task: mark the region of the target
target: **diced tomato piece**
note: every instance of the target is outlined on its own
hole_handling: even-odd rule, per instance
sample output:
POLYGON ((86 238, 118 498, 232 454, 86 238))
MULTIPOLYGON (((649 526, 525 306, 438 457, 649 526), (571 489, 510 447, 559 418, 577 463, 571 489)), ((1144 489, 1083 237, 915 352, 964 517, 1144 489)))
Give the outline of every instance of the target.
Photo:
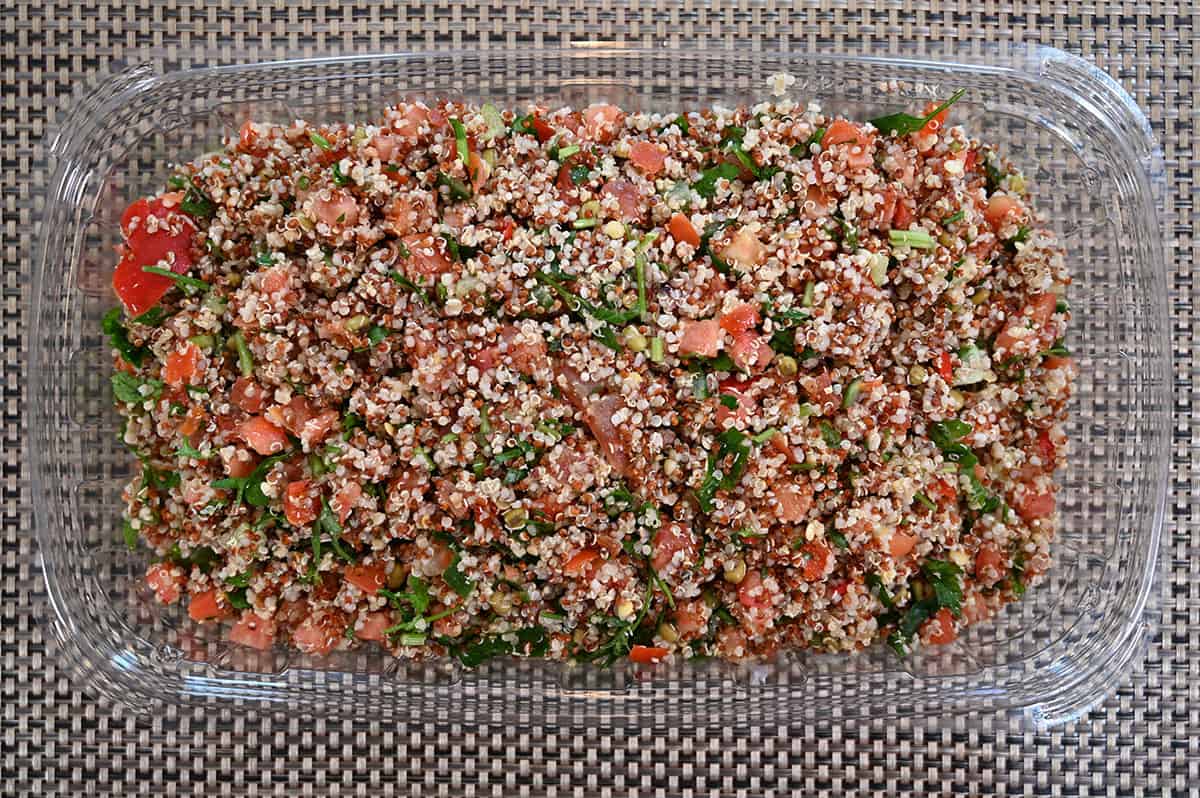
POLYGON ((260 650, 268 650, 273 646, 276 628, 273 618, 262 618, 254 611, 247 608, 228 633, 228 639, 232 642, 260 650))
POLYGON ((696 355, 704 357, 714 357, 718 355, 723 335, 723 331, 719 320, 715 319, 685 321, 679 344, 679 353, 686 355, 696 355))
POLYGON ((868 134, 860 127, 844 119, 839 119, 830 124, 820 144, 825 148, 845 144, 851 145, 851 150, 846 153, 847 163, 853 168, 863 168, 873 165, 873 156, 870 150, 872 136, 868 134))
POLYGON ((639 141, 630 146, 630 162, 644 172, 648 177, 652 177, 662 170, 666 157, 664 152, 655 144, 649 142, 639 141))
POLYGON ((164 382, 169 386, 178 387, 191 384, 196 376, 201 353, 199 349, 195 344, 185 341, 183 346, 168 355, 162 374, 164 382))
POLYGON ((469 154, 468 165, 468 172, 471 182, 473 188, 477 191, 485 184, 490 177, 492 169, 488 162, 483 159, 478 153, 471 151, 469 154))
POLYGON ((902 200, 898 200, 892 214, 892 227, 899 230, 907 230, 915 217, 912 211, 906 203, 902 200))
POLYGON ((419 137, 423 125, 429 121, 430 117, 428 109, 416 104, 402 104, 396 108, 401 114, 399 118, 393 121, 392 127, 398 136, 411 142, 419 137))
POLYGON ((716 420, 718 427, 726 428, 725 420, 733 418, 736 427, 742 425, 754 414, 758 407, 756 399, 748 392, 743 384, 731 380, 727 380, 722 382, 719 394, 715 399, 718 403, 716 411, 716 420), (733 396, 737 402, 735 408, 729 408, 719 400, 721 395, 733 396))
POLYGON ((147 570, 145 579, 148 585, 153 591, 158 601, 164 604, 173 604, 179 600, 181 593, 181 589, 185 582, 186 578, 181 568, 171 563, 162 562, 151 565, 147 570))
POLYGON ((283 501, 285 516, 290 524, 296 527, 303 527, 312 522, 319 516, 319 498, 311 491, 312 485, 311 480, 298 480, 288 483, 283 501))
POLYGON ((507 325, 500 330, 500 337, 504 347, 499 344, 488 347, 471 356, 471 364, 485 372, 495 368, 507 357, 517 371, 531 377, 548 364, 547 349, 544 339, 520 335, 520 329, 513 325, 507 325))
POLYGON ((1020 206, 1017 200, 1007 195, 995 194, 990 199, 984 213, 985 219, 994 230, 998 230, 1003 227, 1011 215, 1019 213, 1020 206))
POLYGON ((348 484, 335 494, 330 503, 331 509, 338 514, 339 523, 345 523, 362 494, 362 490, 358 483, 353 483, 348 484))
POLYGON ((1011 351, 1019 344, 1026 343, 1026 348, 1040 344, 1040 332, 1056 311, 1057 297, 1054 293, 1046 292, 1031 296, 1028 305, 1010 318, 996 339, 995 349, 1005 351, 1011 351))
POLYGON ((923 624, 921 632, 923 638, 926 642, 936 645, 948 644, 956 639, 957 633, 954 624, 954 617, 950 610, 943 607, 930 619, 923 624))
POLYGON ((805 483, 784 485, 775 489, 774 494, 779 506, 779 520, 786 523, 797 523, 805 519, 813 503, 813 492, 810 485, 805 483))
POLYGON ((619 394, 609 394, 589 401, 583 412, 584 421, 600 445, 601 451, 605 458, 617 473, 624 478, 629 476, 629 460, 625 438, 612 420, 614 413, 626 407, 624 399, 619 394))
POLYGON ((511 240, 517 226, 515 221, 510 217, 505 219, 503 224, 502 241, 507 242, 511 240))
POLYGON ((635 644, 631 648, 629 656, 630 660, 636 663, 643 664, 653 664, 658 662, 667 656, 669 652, 666 648, 652 646, 648 646, 635 644))
POLYGON ((894 530, 889 541, 889 552, 893 558, 899 559, 909 554, 913 549, 918 541, 917 536, 907 532, 898 529, 894 530))
POLYGON ((576 553, 563 564, 563 572, 569 575, 579 575, 585 573, 591 563, 600 555, 600 551, 595 548, 586 548, 576 553))
POLYGON ((760 574, 757 570, 748 570, 738 587, 738 603, 747 610, 760 612, 770 609, 773 604, 773 593, 767 589, 760 574))
POLYGON ((806 581, 817 581, 824 576, 830 559, 831 551, 829 547, 817 541, 810 541, 803 546, 802 550, 807 558, 804 566, 803 577, 806 581))
POLYGON ((620 217, 627 221, 637 221, 641 216, 644 209, 641 194, 634 184, 624 180, 614 179, 606 182, 601 189, 601 195, 616 197, 618 204, 620 217))
POLYGON ((556 132, 555 129, 544 120, 537 116, 532 119, 532 125, 535 135, 540 143, 544 143, 553 138, 556 132))
POLYGON ((273 267, 262 273, 260 285, 263 292, 269 295, 275 295, 286 291, 290 288, 291 280, 289 272, 285 269, 281 267, 273 267))
POLYGON ((331 409, 319 410, 312 405, 306 397, 294 396, 287 406, 276 406, 268 409, 264 415, 269 422, 285 429, 300 438, 303 443, 310 448, 328 436, 340 423, 340 417, 337 411, 331 409))
POLYGON ((356 630, 356 635, 360 640, 375 641, 384 640, 385 631, 392 626, 390 614, 385 610, 368 613, 360 628, 356 630))
POLYGON ((699 247, 701 243, 701 237, 689 218, 682 213, 675 212, 669 221, 667 230, 676 241, 686 243, 693 247, 699 247))
POLYGON ((447 252, 444 239, 428 234, 413 234, 401 239, 410 254, 404 262, 409 278, 415 278, 445 273, 453 270, 453 264, 447 252))
POLYGON ((691 531, 682 525, 675 523, 666 523, 661 526, 655 534, 652 543, 651 564, 655 571, 661 574, 670 570, 685 569, 690 566, 696 554, 697 543, 691 531))
POLYGON ((306 654, 323 655, 329 652, 335 646, 337 636, 332 630, 326 627, 316 615, 310 615, 292 632, 292 639, 297 648, 306 654))
POLYGON ((1005 575, 1004 561, 1003 557, 998 549, 990 545, 984 545, 977 551, 974 562, 974 569, 977 580, 983 585, 992 586, 1005 575))
POLYGON ((345 580, 369 595, 375 595, 385 584, 386 577, 383 562, 369 565, 347 565, 344 571, 345 580))
POLYGON ((198 432, 204 424, 206 417, 205 411, 203 407, 199 405, 193 405, 188 411, 184 419, 180 424, 179 431, 181 434, 190 438, 198 432))
POLYGON ((844 119, 837 119, 828 126, 824 135, 821 140, 822 146, 831 146, 849 142, 862 142, 865 138, 863 131, 856 124, 844 119))
POLYGON ((771 347, 767 336, 749 332, 745 332, 734 336, 732 345, 729 350, 731 358, 739 369, 751 373, 760 371, 766 367, 774 357, 774 351, 771 347))
POLYGON ((758 306, 751 303, 742 303, 720 317, 720 326, 732 335, 737 335, 756 328, 761 321, 758 306))
POLYGON ((1073 358, 1069 357, 1051 356, 1043 357, 1042 364, 1043 368, 1050 370, 1062 368, 1068 368, 1072 366, 1073 362, 1073 358))
POLYGON ((258 456, 244 449, 236 449, 231 455, 227 456, 222 452, 222 458, 229 476, 239 478, 249 476, 257 467, 260 461, 258 456))
POLYGON ((266 390, 250 377, 238 377, 232 386, 230 396, 231 402, 240 409, 252 414, 261 413, 267 397, 266 390))
POLYGON ((1028 522, 1032 522, 1039 519, 1050 517, 1055 512, 1055 497, 1052 492, 1038 493, 1032 493, 1026 492, 1017 500, 1016 509, 1021 518, 1028 522))
POLYGON ((243 152, 250 154, 259 154, 259 149, 257 146, 258 134, 252 121, 247 118, 242 124, 239 130, 239 136, 238 149, 243 152))
POLYGON ((624 119, 624 113, 616 106, 609 104, 594 104, 585 109, 583 113, 585 132, 589 139, 602 143, 607 143, 615 137, 624 119))
MULTIPOLYGON (((950 109, 946 108, 929 119, 918 133, 923 136, 936 134, 944 125, 949 113, 950 109)), ((923 116, 931 113, 942 103, 934 102, 929 102, 926 107, 923 116)))
POLYGON ((943 351, 938 354, 935 359, 935 365, 938 373, 946 382, 951 382, 953 377, 953 364, 951 356, 948 352, 943 351))
POLYGON ((214 588, 194 595, 190 599, 188 610, 189 616, 194 620, 199 621, 223 617, 225 613, 218 600, 218 590, 214 588))
POLYGON ((262 455, 272 455, 283 451, 288 443, 287 435, 282 429, 261 416, 252 416, 241 423, 239 427, 239 434, 255 451, 262 455))
POLYGON ((957 492, 953 483, 948 480, 939 478, 929 481, 928 488, 932 498, 939 504, 943 504, 956 501, 957 497, 957 492))
POLYGON ((123 254, 113 274, 113 288, 130 316, 140 315, 158 303, 162 296, 176 284, 170 278, 145 272, 143 268, 149 266, 169 268, 177 274, 186 274, 193 265, 192 242, 196 229, 191 217, 181 211, 178 204, 184 195, 177 193, 158 198, 137 200, 128 207, 122 216, 121 227, 125 242, 123 254))
POLYGON ((1041 429, 1038 433, 1036 443, 1038 453, 1046 466, 1052 467, 1055 461, 1056 455, 1056 448, 1051 438, 1049 429, 1041 429))
POLYGON ((328 199, 319 194, 313 202, 313 211, 319 221, 331 226, 337 226, 352 227, 357 223, 359 215, 358 203, 350 193, 343 189, 328 189, 328 199))
POLYGON ((672 620, 681 638, 686 641, 703 635, 707 630, 709 611, 702 599, 694 599, 679 602, 672 616, 672 620))
POLYGON ((767 251, 755 234, 747 228, 740 228, 721 252, 722 259, 744 268, 750 268, 759 265, 765 257, 767 251))

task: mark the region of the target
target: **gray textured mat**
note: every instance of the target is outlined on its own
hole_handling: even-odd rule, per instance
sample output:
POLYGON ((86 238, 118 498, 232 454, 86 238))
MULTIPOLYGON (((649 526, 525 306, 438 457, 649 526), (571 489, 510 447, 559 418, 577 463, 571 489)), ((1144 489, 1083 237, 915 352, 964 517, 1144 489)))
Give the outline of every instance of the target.
POLYGON ((1193 219, 1200 168, 1193 139, 1197 82, 1194 43, 1200 10, 1155 2, 1080 6, 1075 3, 891 2, 884 11, 848 10, 842 1, 799 10, 781 2, 651 3, 638 11, 601 2, 525 0, 519 3, 367 2, 157 0, 126 4, 71 0, 48 4, 9 0, 0 7, 0 146, 3 360, 0 598, 0 793, 35 796, 125 793, 187 795, 742 795, 866 795, 875 793, 1042 795, 1200 794, 1200 546, 1189 535, 1200 523, 1200 396, 1195 383, 1200 321, 1195 312, 1193 219), (239 710, 227 704, 209 712, 171 710, 144 722, 94 701, 57 668, 39 620, 48 612, 35 556, 23 454, 23 332, 28 313, 29 256, 45 176, 42 138, 58 104, 102 72, 143 60, 173 69, 198 64, 415 48, 508 47, 599 39, 643 44, 703 42, 708 47, 868 51, 896 40, 946 40, 971 53, 1000 41, 1044 42, 1092 58, 1131 91, 1150 117, 1168 165, 1167 224, 1176 241, 1171 276, 1176 391, 1174 461, 1162 555, 1161 633, 1149 643, 1143 662, 1106 703, 1072 724, 1037 734, 1012 715, 843 724, 835 718, 814 726, 654 730, 608 725, 565 727, 532 734, 498 724, 469 727, 391 717, 309 724, 288 716, 239 710))

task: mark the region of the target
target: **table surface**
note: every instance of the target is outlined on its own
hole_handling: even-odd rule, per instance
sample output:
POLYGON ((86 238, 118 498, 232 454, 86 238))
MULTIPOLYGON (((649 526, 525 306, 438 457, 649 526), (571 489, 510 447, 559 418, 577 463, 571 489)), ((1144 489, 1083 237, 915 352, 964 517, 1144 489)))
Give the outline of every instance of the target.
POLYGON ((774 795, 964 794, 1044 795, 1200 794, 1200 578, 1194 575, 1200 547, 1188 534, 1200 520, 1200 399, 1195 380, 1200 327, 1191 268, 1198 254, 1192 224, 1200 168, 1193 141, 1198 72, 1194 46, 1200 10, 1159 2, 1086 3, 926 2, 894 0, 883 11, 851 10, 847 2, 790 4, 768 0, 713 3, 660 1, 627 7, 607 2, 537 0, 472 2, 264 0, 162 0, 122 3, 115 0, 4 0, 0 5, 0 186, 3 434, 0 438, 2 553, 0 557, 0 793, 26 796, 108 793, 191 795, 774 795), (48 611, 34 544, 24 448, 24 336, 29 314, 30 253, 46 180, 44 134, 64 102, 107 71, 145 60, 164 68, 382 50, 549 45, 583 39, 650 45, 702 41, 707 47, 868 51, 899 41, 947 41, 969 53, 997 41, 1044 43, 1084 55, 1114 76, 1149 114, 1169 171, 1164 222, 1175 247, 1170 276, 1175 368, 1174 464, 1162 552, 1161 631, 1149 642, 1144 659, 1106 702, 1070 724, 1039 733, 1015 715, 721 729, 680 730, 664 741, 611 723, 518 735, 497 724, 471 727, 387 719, 307 723, 282 714, 232 709, 168 709, 149 721, 96 702, 57 666, 42 621, 48 611))

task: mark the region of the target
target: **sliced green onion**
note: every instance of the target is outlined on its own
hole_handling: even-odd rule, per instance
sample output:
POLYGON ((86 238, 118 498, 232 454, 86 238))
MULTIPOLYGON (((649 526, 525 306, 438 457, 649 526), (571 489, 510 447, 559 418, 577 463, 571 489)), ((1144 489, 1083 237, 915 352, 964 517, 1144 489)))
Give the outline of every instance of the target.
POLYGON ((580 151, 580 146, 576 144, 572 144, 558 149, 556 159, 560 162, 566 161, 569 158, 580 151))
POLYGON ((591 228, 595 227, 598 223, 597 218, 585 218, 572 221, 572 228, 577 230, 591 228))
POLYGON ((327 139, 318 133, 314 132, 310 132, 309 135, 310 141, 315 145, 326 150, 330 150, 332 146, 328 139, 327 139))
POLYGON ((657 363, 662 363, 664 359, 664 343, 661 337, 655 336, 650 339, 650 361, 657 363))
POLYGON ((402 646, 423 646, 427 640, 426 635, 419 633, 405 633, 400 636, 399 641, 402 646))
POLYGON ((764 444, 770 441, 779 433, 778 429, 772 427, 752 437, 755 444, 760 445, 764 444))
POLYGON ((481 116, 483 117, 487 125, 487 129, 481 137, 484 142, 489 142, 504 132, 506 128, 499 110, 492 103, 485 103, 480 109, 481 116))
POLYGON ((469 163, 469 152, 467 136, 465 129, 461 121, 452 117, 449 122, 454 132, 456 144, 457 155, 465 166, 469 163))
POLYGON ((238 359, 239 369, 243 376, 248 377, 253 376, 254 368, 254 363, 252 355, 241 331, 239 331, 229 338, 229 343, 233 345, 237 353, 238 359))
POLYGON ((935 242, 931 235, 927 232, 922 230, 890 230, 889 235, 890 243, 895 246, 906 246, 916 249, 924 249, 926 250, 935 248, 935 242))
POLYGON ((811 280, 806 283, 803 294, 801 303, 803 307, 812 307, 814 302, 815 283, 811 280))
POLYGON ((862 378, 855 378, 848 386, 844 394, 842 404, 842 409, 847 409, 853 405, 857 399, 861 391, 862 383, 862 378))

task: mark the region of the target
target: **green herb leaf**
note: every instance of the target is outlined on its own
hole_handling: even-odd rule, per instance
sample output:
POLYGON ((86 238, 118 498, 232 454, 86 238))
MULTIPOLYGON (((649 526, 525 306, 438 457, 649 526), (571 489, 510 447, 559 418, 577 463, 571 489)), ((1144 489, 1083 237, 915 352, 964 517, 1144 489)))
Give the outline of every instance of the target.
POLYGON ((114 395, 118 401, 133 404, 139 404, 147 400, 157 400, 161 394, 164 383, 160 380, 149 378, 142 378, 126 372, 115 372, 111 378, 111 382, 114 395), (148 388, 143 394, 142 387, 148 388))
POLYGON ((839 447, 842 441, 842 437, 839 431, 828 421, 823 420, 818 424, 822 439, 826 445, 832 448, 839 447))
POLYGON ((387 338, 391 331, 387 328, 376 325, 370 328, 367 334, 368 341, 370 346, 375 346, 387 338))
POLYGON ((464 599, 470 596, 474 589, 474 585, 472 581, 462 574, 458 567, 461 559, 460 555, 456 552, 454 558, 450 564, 445 570, 442 575, 447 585, 456 593, 464 599))
POLYGON ((453 200, 462 200, 469 199, 473 194, 473 190, 466 184, 458 178, 439 171, 436 177, 436 184, 439 186, 445 186, 449 191, 450 198, 453 200))
POLYGON ((332 149, 332 146, 328 139, 314 131, 310 131, 309 136, 311 142, 322 149, 327 150, 332 149))
POLYGON ((588 182, 591 173, 589 167, 585 164, 576 164, 570 168, 569 173, 570 180, 573 185, 582 185, 588 182))
POLYGON ((227 600, 231 607, 238 609, 249 609, 251 605, 246 596, 246 588, 242 587, 226 593, 227 600))
POLYGON ((183 458, 190 458, 198 460, 203 460, 209 457, 191 445, 190 441, 185 437, 179 443, 176 453, 177 456, 183 458))
POLYGON ((142 271, 146 273, 154 274, 165 277, 172 280, 181 288, 190 293, 201 291, 208 291, 211 286, 205 281, 185 275, 176 273, 171 270, 155 266, 143 266, 142 271))
POLYGON ((332 179, 336 186, 345 186, 351 182, 351 178, 343 174, 340 167, 340 162, 335 162, 331 168, 332 179))
POLYGON ((716 166, 703 170, 700 177, 692 186, 693 190, 701 196, 707 199, 711 199, 715 196, 716 184, 719 179, 733 180, 737 178, 740 173, 740 169, 738 165, 728 162, 722 162, 716 166))
POLYGON ((131 523, 128 519, 123 519, 122 533, 125 544, 130 551, 136 550, 138 544, 139 536, 138 531, 134 529, 131 523))
POLYGON ((945 421, 932 423, 929 427, 929 439, 943 450, 972 432, 971 425, 957 419, 949 419, 945 421))
POLYGON ((947 109, 960 99, 965 93, 966 89, 961 89, 956 92, 945 102, 923 117, 918 117, 903 113, 899 113, 880 117, 870 120, 871 124, 886 135, 898 136, 918 132, 930 121, 943 111, 947 109))
MULTIPOLYGON (((127 330, 121 322, 122 312, 120 308, 113 308, 102 318, 101 327, 103 333, 109 336, 111 346, 117 350, 122 358, 131 365, 137 367, 141 365, 145 356, 149 350, 143 346, 135 346, 129 339, 127 330)), ((134 318, 135 322, 142 317, 134 318)))

